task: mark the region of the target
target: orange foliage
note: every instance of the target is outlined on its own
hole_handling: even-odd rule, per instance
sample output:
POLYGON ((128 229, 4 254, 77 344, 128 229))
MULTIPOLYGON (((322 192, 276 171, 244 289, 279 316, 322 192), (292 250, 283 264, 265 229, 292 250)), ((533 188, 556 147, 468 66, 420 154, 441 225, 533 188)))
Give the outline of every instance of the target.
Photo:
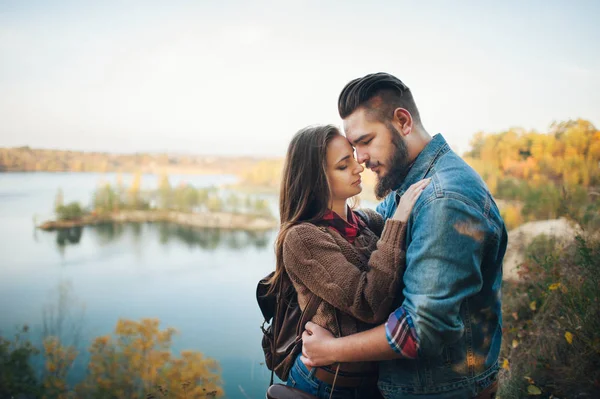
POLYGON ((150 397, 195 398, 215 397, 223 395, 218 363, 212 359, 204 357, 201 353, 192 351, 183 351, 180 358, 173 357, 170 349, 175 330, 171 328, 159 330, 159 319, 143 319, 139 322, 128 320, 119 320, 115 329, 114 337, 104 336, 96 338, 90 348, 91 356, 86 380, 76 387, 77 395, 81 397, 100 398, 143 398, 150 397))

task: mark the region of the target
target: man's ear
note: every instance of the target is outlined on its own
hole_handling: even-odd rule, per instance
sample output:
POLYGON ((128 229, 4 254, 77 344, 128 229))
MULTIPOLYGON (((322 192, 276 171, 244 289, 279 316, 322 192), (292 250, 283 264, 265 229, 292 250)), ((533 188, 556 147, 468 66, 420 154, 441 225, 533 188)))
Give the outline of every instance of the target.
POLYGON ((402 136, 406 136, 410 134, 412 130, 413 126, 413 122, 412 117, 409 111, 403 108, 396 108, 394 111, 394 116, 393 123, 398 131, 400 132, 402 136))

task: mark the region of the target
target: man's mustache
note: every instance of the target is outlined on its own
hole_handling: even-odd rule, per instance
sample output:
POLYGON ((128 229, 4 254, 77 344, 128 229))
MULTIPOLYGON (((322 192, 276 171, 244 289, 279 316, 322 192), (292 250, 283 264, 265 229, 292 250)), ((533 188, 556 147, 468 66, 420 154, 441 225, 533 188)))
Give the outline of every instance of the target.
POLYGON ((379 162, 373 163, 369 161, 368 160, 365 164, 365 166, 366 168, 371 169, 373 168, 382 165, 379 162))

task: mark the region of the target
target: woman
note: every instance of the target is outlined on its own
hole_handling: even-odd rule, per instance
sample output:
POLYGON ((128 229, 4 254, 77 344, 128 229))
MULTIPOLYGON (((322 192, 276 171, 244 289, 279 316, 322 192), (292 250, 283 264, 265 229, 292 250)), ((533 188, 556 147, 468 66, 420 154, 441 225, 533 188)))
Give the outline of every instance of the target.
MULTIPOLYGON (((276 270, 273 281, 288 275, 297 291, 299 305, 303 310, 311 293, 323 299, 312 321, 338 335, 343 336, 363 331, 383 322, 392 310, 404 267, 404 253, 402 249, 406 221, 416 200, 429 181, 425 180, 415 184, 403 195, 395 215, 384 223, 382 217, 374 211, 366 210, 362 217, 348 207, 347 200, 362 192, 360 174, 364 169, 354 158, 353 148, 334 125, 307 127, 296 134, 289 145, 283 172, 280 199, 281 228, 276 241, 276 270)), ((377 397, 377 365, 373 362, 341 364, 338 371, 335 366, 308 369, 298 357, 290 372, 287 384, 323 399, 329 398, 335 378, 334 398, 377 397)))

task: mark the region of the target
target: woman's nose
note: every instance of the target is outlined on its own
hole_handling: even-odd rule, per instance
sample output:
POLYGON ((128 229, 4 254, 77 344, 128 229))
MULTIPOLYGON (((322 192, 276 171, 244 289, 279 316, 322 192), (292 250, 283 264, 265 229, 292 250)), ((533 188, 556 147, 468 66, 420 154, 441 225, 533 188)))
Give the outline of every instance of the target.
POLYGON ((355 169, 355 173, 357 173, 358 174, 363 172, 364 171, 364 167, 361 164, 357 163, 357 167, 355 169))

